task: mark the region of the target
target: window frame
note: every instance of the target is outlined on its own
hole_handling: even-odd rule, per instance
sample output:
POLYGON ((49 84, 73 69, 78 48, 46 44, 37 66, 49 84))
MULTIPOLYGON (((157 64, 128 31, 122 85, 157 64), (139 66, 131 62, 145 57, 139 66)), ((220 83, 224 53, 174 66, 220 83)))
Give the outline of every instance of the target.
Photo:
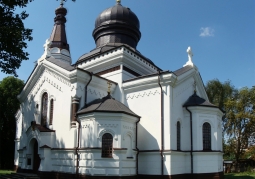
POLYGON ((41 104, 41 124, 42 126, 46 126, 47 122, 48 110, 48 98, 49 96, 47 92, 44 92, 41 99, 42 99, 41 104))
POLYGON ((203 150, 206 151, 210 151, 212 146, 211 133, 211 127, 210 123, 206 122, 203 124, 202 130, 203 144, 203 150))
POLYGON ((177 150, 181 150, 181 125, 179 121, 178 120, 176 127, 177 131, 176 140, 177 144, 176 142, 177 148, 176 146, 177 150))
POLYGON ((101 157, 104 158, 114 158, 112 157, 113 155, 113 135, 110 133, 104 133, 102 136, 102 148, 101 157))
POLYGON ((52 125, 53 123, 53 119, 54 105, 54 101, 52 98, 50 101, 50 118, 49 125, 52 125))

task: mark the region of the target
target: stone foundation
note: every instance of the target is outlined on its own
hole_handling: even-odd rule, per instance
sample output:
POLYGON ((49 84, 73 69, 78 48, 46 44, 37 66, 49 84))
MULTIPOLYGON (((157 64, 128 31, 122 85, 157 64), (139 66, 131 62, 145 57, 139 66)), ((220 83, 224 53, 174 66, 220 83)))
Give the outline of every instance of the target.
MULTIPOLYGON (((53 172, 42 172, 38 171, 40 172, 34 172, 40 176, 40 179, 224 179, 224 175, 223 172, 215 173, 211 173, 195 174, 191 175, 191 174, 169 175, 159 176, 161 175, 147 175, 127 176, 97 176, 79 175, 67 173, 53 172)), ((30 170, 19 169, 18 172, 23 173, 34 173, 32 172, 34 171, 30 170)))

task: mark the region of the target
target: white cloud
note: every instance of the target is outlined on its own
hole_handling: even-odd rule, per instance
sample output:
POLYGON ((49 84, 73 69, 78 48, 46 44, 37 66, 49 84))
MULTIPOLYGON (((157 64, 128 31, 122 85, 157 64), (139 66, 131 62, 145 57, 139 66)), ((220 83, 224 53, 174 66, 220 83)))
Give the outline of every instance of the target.
POLYGON ((214 36, 214 29, 213 29, 210 27, 201 27, 200 30, 200 35, 201 37, 205 37, 214 36))

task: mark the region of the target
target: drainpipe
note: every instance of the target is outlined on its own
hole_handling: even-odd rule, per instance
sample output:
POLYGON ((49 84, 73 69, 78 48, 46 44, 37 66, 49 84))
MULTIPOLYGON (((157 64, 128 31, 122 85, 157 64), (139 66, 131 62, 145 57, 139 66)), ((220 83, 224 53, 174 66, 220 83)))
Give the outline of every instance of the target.
POLYGON ((163 109, 163 91, 162 87, 160 83, 160 71, 158 71, 158 83, 161 90, 161 100, 160 104, 161 108, 161 151, 160 149, 161 157, 161 174, 163 177, 164 173, 164 160, 163 156, 164 146, 164 124, 163 109))
POLYGON ((85 87, 85 106, 84 104, 85 108, 87 104, 87 88, 90 83, 92 79, 92 75, 93 73, 91 71, 90 75, 90 79, 85 87))
POLYGON ((191 175, 192 177, 190 178, 193 178, 193 136, 192 138, 193 134, 192 119, 192 113, 187 107, 186 105, 186 109, 190 114, 190 134, 191 138, 190 136, 191 144, 191 149, 190 153, 191 159, 191 175))
POLYGON ((139 150, 137 145, 138 141, 137 143, 138 131, 138 124, 140 121, 140 117, 136 123, 136 148, 137 152, 136 157, 136 175, 138 175, 138 160, 139 150))
MULTIPOLYGON (((76 174, 78 178, 79 170, 79 161, 80 157, 78 153, 79 148, 80 144, 80 136, 81 122, 77 120, 77 116, 75 114, 76 121, 77 121, 79 125, 78 126, 78 137, 77 146, 75 150, 76 150, 77 159, 76 162, 76 174)), ((87 88, 90 83, 92 79, 92 71, 90 74, 90 79, 86 85, 85 88, 85 96, 84 105, 86 108, 87 102, 87 88)))

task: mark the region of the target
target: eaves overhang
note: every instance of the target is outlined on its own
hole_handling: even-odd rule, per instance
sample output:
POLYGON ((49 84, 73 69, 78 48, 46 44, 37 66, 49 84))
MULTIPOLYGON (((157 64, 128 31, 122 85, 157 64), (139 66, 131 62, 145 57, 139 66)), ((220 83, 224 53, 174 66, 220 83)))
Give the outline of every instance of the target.
POLYGON ((120 45, 122 46, 114 47, 102 52, 98 49, 98 53, 97 53, 92 56, 86 53, 86 57, 78 60, 75 65, 81 68, 96 71, 100 70, 99 67, 100 66, 107 63, 107 66, 111 66, 117 63, 123 63, 122 60, 122 56, 126 58, 126 62, 130 60, 132 64, 133 67, 140 66, 141 69, 144 70, 144 74, 147 74, 159 71, 163 71, 158 67, 150 60, 142 55, 137 51, 134 50, 126 45, 120 45))
POLYGON ((142 76, 135 78, 129 80, 123 81, 122 87, 124 91, 136 91, 141 89, 142 88, 147 88, 158 87, 158 76, 160 76, 160 81, 161 85, 165 85, 169 84, 172 86, 174 86, 177 79, 177 76, 173 73, 169 71, 164 71, 164 72, 147 75, 142 76))

